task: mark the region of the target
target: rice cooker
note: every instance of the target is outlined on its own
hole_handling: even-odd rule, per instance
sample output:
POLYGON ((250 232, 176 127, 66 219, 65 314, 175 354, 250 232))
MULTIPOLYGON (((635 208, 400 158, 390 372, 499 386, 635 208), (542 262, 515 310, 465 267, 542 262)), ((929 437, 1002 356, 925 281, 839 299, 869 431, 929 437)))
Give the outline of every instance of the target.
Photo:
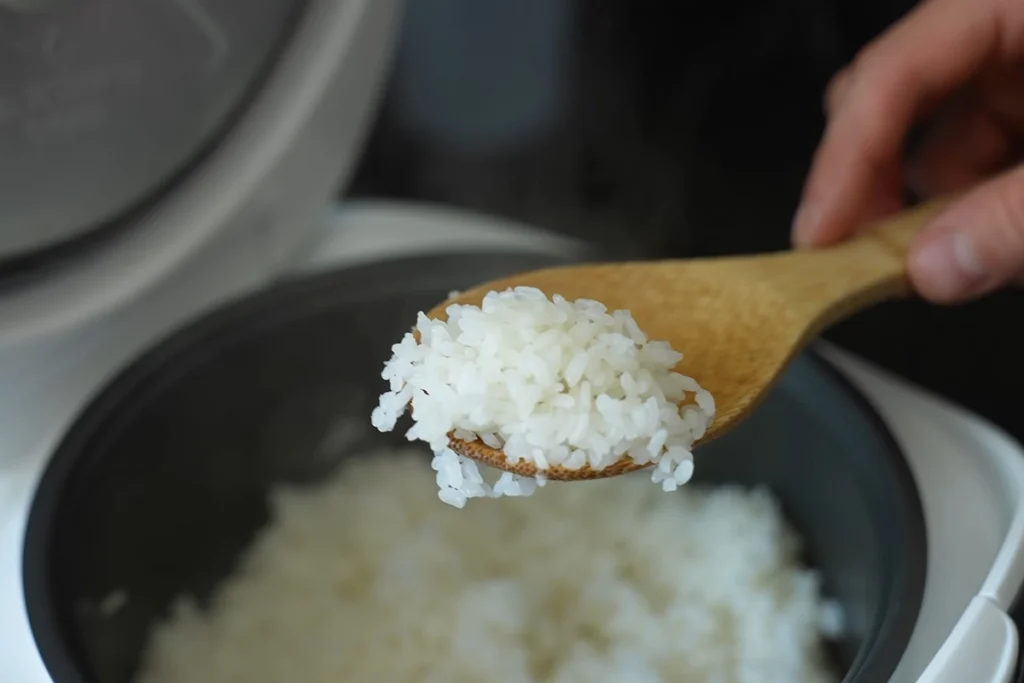
MULTIPOLYGON (((130 682, 148 628, 180 591, 209 592, 265 518, 265 488, 281 481, 314 481, 375 438, 364 418, 380 386, 377 362, 414 312, 461 286, 541 265, 607 257, 591 246, 488 216, 397 201, 332 203, 358 155, 386 74, 398 28, 399 0, 176 0, 172 2, 0 0, 0 387, 0 679, 28 683, 130 682), (111 590, 123 590, 123 605, 113 613, 101 607, 111 590)), ((697 454, 700 478, 772 486, 820 570, 828 593, 845 607, 846 630, 831 654, 849 682, 1008 683, 1020 677, 1015 609, 1024 574, 1024 449, 979 418, 831 346, 819 344, 798 359, 750 422, 697 454)))

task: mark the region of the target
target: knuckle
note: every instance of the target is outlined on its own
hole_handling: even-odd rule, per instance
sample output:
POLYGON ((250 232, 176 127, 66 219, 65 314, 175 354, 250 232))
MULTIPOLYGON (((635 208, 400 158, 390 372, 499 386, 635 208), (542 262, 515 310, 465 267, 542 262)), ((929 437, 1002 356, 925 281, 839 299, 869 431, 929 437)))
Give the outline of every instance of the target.
POLYGON ((873 55, 876 51, 877 42, 870 42, 858 49, 851 61, 850 69, 851 73, 855 73, 863 71, 865 65, 870 66, 873 55))
POLYGON ((895 114, 894 109, 898 108, 912 90, 915 79, 908 66, 900 63, 887 63, 879 61, 879 52, 870 46, 859 53, 851 66, 843 84, 845 107, 850 125, 864 128, 864 133, 869 136, 878 134, 886 128, 885 123, 895 114))
POLYGON ((826 89, 825 98, 826 113, 833 114, 839 109, 846 98, 850 86, 851 73, 848 67, 836 73, 829 82, 826 89))

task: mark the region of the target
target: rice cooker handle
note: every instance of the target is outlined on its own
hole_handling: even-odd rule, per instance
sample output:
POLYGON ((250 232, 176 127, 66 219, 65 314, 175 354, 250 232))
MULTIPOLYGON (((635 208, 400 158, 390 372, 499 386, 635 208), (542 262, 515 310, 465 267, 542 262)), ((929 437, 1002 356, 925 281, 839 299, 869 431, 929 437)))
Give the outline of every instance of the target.
POLYGON ((984 596, 975 596, 917 683, 1011 683, 1016 669, 1018 650, 1018 634, 1015 625, 1008 615, 993 602, 984 596))

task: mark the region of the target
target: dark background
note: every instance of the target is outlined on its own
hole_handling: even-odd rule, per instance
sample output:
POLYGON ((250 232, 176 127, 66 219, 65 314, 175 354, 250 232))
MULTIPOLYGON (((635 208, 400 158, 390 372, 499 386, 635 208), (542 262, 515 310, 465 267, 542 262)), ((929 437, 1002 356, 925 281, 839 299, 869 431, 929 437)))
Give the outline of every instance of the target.
MULTIPOLYGON (((401 46, 381 115, 350 193, 434 201, 494 213, 553 230, 605 242, 625 256, 691 256, 784 249, 802 181, 823 126, 821 95, 829 76, 849 61, 860 47, 915 5, 911 0, 744 0, 720 3, 556 0, 504 3, 499 0, 411 0, 401 46)), ((1024 439, 1019 392, 1024 376, 1021 292, 1012 290, 968 306, 940 309, 920 303, 894 303, 861 315, 829 332, 826 337, 977 411, 1024 439)))

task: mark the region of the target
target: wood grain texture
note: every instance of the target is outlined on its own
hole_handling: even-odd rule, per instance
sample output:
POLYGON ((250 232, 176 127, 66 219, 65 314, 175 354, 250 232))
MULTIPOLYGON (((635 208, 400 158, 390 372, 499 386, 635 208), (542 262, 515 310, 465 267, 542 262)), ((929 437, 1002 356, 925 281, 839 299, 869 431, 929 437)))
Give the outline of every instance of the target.
MULTIPOLYGON (((873 304, 911 294, 905 266, 907 249, 915 234, 945 203, 933 201, 868 228, 862 236, 830 248, 739 257, 612 263, 557 267, 510 276, 474 287, 436 306, 427 316, 446 320, 445 308, 452 303, 479 305, 486 293, 518 286, 537 287, 550 297, 558 294, 570 300, 585 298, 601 301, 609 310, 628 309, 649 339, 666 341, 685 356, 675 370, 695 379, 715 396, 717 410, 715 420, 700 443, 708 442, 732 428, 757 406, 797 353, 826 327, 873 304)), ((642 468, 626 457, 602 470, 553 468, 539 472, 532 463, 507 464, 503 453, 478 441, 467 443, 452 438, 454 451, 494 467, 530 477, 539 473, 553 480, 579 480, 613 476, 642 468)))

